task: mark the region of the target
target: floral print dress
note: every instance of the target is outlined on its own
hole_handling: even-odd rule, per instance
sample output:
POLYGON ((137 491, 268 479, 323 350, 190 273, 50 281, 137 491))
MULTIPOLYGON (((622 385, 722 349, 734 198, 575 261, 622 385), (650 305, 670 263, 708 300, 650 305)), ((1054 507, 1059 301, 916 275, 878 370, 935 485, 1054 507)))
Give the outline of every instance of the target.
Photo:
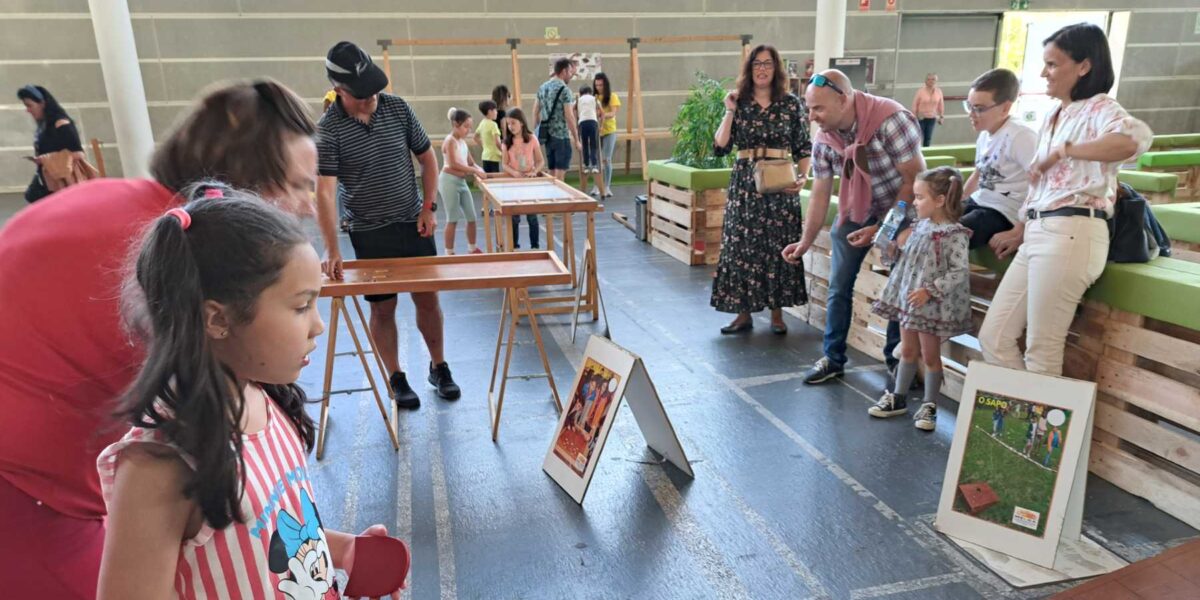
POLYGON ((905 243, 883 291, 873 306, 874 312, 891 321, 898 321, 902 328, 947 338, 970 332, 972 328, 970 297, 968 247, 971 231, 957 222, 941 224, 923 218, 914 226, 913 231, 905 243), (907 300, 909 294, 921 288, 927 289, 931 296, 930 300, 921 307, 914 307, 907 300))
MULTIPOLYGON (((731 174, 722 234, 722 246, 711 298, 711 305, 719 311, 729 313, 747 313, 806 304, 807 298, 802 264, 792 265, 783 260, 781 253, 785 245, 800 240, 802 221, 799 195, 791 193, 758 194, 754 181, 754 160, 738 158, 731 174)), ((807 111, 803 102, 794 94, 788 94, 764 109, 756 101, 740 102, 735 112, 729 144, 713 148, 718 156, 729 154, 735 146, 739 150, 751 150, 761 148, 789 150, 795 162, 811 155, 807 111)))

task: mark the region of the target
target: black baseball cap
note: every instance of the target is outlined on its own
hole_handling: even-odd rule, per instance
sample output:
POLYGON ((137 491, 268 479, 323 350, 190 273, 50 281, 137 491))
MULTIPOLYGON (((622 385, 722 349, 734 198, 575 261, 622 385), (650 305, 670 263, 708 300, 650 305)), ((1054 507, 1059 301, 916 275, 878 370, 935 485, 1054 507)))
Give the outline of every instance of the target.
POLYGON ((327 77, 334 85, 346 88, 356 99, 367 99, 381 91, 388 85, 387 77, 379 67, 374 64, 370 56, 355 44, 342 40, 329 50, 326 60, 327 77))

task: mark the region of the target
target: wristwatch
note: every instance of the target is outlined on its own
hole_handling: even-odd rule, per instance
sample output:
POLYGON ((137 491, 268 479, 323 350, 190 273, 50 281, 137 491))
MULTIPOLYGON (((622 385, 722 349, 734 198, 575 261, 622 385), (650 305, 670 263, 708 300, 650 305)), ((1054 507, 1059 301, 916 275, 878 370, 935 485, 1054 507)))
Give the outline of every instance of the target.
POLYGON ((437 201, 433 201, 435 202, 431 203, 428 210, 431 212, 436 212, 438 207, 437 201))

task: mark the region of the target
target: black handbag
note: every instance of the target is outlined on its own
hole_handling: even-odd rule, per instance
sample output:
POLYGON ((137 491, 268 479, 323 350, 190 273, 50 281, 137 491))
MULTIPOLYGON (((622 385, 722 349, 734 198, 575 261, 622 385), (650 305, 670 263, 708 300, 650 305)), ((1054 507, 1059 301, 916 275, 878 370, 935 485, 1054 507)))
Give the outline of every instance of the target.
POLYGON ((1170 243, 1150 208, 1149 203, 1136 190, 1124 183, 1119 183, 1114 206, 1114 215, 1108 222, 1110 244, 1108 261, 1118 263, 1145 263, 1160 255, 1170 256, 1170 243))

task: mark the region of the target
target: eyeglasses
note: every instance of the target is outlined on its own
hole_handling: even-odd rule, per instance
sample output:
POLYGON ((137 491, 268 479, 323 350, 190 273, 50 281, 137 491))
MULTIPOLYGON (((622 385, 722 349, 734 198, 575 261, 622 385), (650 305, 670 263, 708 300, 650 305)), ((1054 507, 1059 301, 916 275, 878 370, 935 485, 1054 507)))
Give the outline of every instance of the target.
POLYGON ((770 70, 774 68, 774 61, 753 61, 751 64, 753 70, 770 70))
POLYGON ((840 95, 845 95, 844 91, 827 77, 821 74, 815 74, 810 80, 810 85, 814 87, 828 87, 840 95))
POLYGON ((968 101, 964 100, 962 103, 964 110, 969 114, 980 115, 1000 105, 1001 103, 994 104, 986 107, 980 107, 974 106, 968 101))

